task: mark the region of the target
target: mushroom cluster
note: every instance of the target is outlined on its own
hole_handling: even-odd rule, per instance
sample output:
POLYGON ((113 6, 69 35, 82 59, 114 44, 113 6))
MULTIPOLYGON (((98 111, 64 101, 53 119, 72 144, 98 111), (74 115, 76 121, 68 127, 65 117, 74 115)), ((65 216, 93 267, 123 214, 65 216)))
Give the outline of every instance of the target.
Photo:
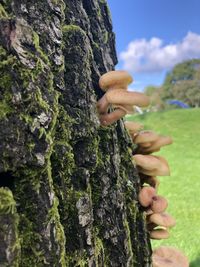
MULTIPOLYGON (((145 208, 147 228, 151 239, 165 239, 169 238, 169 229, 174 226, 176 223, 175 219, 165 212, 169 203, 164 197, 157 194, 159 183, 157 176, 166 176, 170 175, 170 170, 166 159, 162 156, 150 155, 153 153, 159 151, 164 146, 172 144, 172 138, 168 136, 163 136, 149 130, 143 130, 143 125, 137 122, 126 121, 124 124, 129 133, 132 140, 137 146, 136 150, 132 158, 133 164, 137 167, 140 178, 141 178, 142 188, 139 193, 138 199, 141 206, 145 208)), ((133 107, 135 106, 144 107, 149 105, 149 98, 141 93, 127 91, 129 84, 133 81, 131 76, 125 71, 111 71, 100 77, 99 86, 105 93, 101 99, 97 103, 97 108, 99 115, 99 119, 102 126, 106 126, 110 125, 126 115, 127 114, 133 113, 133 107)), ((153 251, 153 267, 188 267, 189 265, 187 258, 181 252, 174 248, 168 247, 161 247, 153 251)))
POLYGON ((159 183, 157 176, 166 176, 170 175, 170 171, 168 163, 164 157, 149 154, 160 150, 162 146, 167 145, 172 143, 172 139, 169 137, 161 136, 156 133, 152 131, 142 131, 134 132, 134 135, 130 130, 130 125, 135 127, 135 123, 131 124, 129 121, 128 129, 130 133, 132 139, 135 144, 137 144, 136 154, 132 156, 133 162, 137 167, 143 186, 138 197, 139 202, 146 210, 147 228, 150 234, 150 239, 165 239, 169 238, 169 228, 175 226, 175 221, 170 215, 164 212, 168 206, 168 201, 164 197, 157 194, 159 183))
POLYGON ((97 103, 97 109, 99 116, 100 122, 102 126, 106 126, 110 125, 126 115, 133 113, 134 106, 144 107, 149 105, 149 98, 143 94, 138 92, 131 92, 127 90, 129 85, 133 80, 129 73, 125 71, 111 71, 103 75, 102 75, 99 81, 99 86, 105 93, 101 99, 97 103), (110 107, 114 111, 108 112, 110 107))

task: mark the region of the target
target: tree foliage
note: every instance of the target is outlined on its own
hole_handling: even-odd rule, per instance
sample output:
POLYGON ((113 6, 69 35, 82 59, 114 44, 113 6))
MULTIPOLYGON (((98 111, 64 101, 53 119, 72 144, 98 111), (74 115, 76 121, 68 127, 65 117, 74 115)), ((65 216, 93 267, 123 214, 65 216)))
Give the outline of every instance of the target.
POLYGON ((162 91, 161 95, 163 100, 170 99, 177 99, 182 101, 193 107, 195 107, 200 106, 200 59, 192 59, 176 65, 166 76, 166 77, 162 86, 162 91))

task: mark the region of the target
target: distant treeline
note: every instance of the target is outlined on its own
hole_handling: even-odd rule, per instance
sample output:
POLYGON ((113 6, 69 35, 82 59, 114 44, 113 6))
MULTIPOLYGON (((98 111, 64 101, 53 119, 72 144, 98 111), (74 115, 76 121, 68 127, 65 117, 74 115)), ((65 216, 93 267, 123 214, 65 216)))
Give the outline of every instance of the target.
POLYGON ((200 59, 192 59, 176 65, 170 72, 168 72, 163 83, 160 87, 153 86, 149 86, 145 88, 146 94, 150 96, 152 101, 152 106, 158 109, 164 109, 166 106, 167 100, 176 99, 181 101, 187 104, 191 107, 200 107, 200 59))

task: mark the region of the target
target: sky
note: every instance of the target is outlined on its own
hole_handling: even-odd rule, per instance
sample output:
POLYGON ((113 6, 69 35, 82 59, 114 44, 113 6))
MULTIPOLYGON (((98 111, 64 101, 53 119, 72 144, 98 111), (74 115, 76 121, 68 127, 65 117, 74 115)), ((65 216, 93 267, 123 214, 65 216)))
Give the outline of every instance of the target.
POLYGON ((130 72, 134 78, 134 82, 130 87, 135 90, 142 91, 147 85, 154 85, 158 86, 163 83, 166 73, 172 69, 174 65, 186 60, 194 58, 200 58, 200 18, 199 14, 200 6, 200 0, 126 0, 122 1, 118 0, 107 0, 111 12, 114 30, 116 37, 116 45, 119 63, 115 69, 124 69, 130 72))

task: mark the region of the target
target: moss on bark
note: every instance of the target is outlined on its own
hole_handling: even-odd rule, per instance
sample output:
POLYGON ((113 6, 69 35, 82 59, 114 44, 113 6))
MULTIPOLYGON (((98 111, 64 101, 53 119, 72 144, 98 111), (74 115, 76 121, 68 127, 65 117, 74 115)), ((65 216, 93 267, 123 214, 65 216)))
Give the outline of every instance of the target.
MULTIPOLYGON (((132 145, 121 121, 109 127, 100 127, 95 101, 103 95, 98 85, 99 76, 107 71, 112 70, 117 62, 109 10, 105 1, 87 0, 75 1, 49 0, 37 1, 14 0, 0 2, 0 155, 0 219, 7 219, 10 228, 11 242, 4 243, 0 238, 0 255, 5 266, 28 266, 34 267, 47 266, 97 266, 101 267, 118 266, 149 267, 151 263, 151 250, 142 212, 138 204, 137 197, 140 186, 140 180, 131 160, 132 145), (12 251, 10 258, 5 256, 7 251, 12 251)), ((3 230, 2 235, 6 240, 6 234, 3 230)))

